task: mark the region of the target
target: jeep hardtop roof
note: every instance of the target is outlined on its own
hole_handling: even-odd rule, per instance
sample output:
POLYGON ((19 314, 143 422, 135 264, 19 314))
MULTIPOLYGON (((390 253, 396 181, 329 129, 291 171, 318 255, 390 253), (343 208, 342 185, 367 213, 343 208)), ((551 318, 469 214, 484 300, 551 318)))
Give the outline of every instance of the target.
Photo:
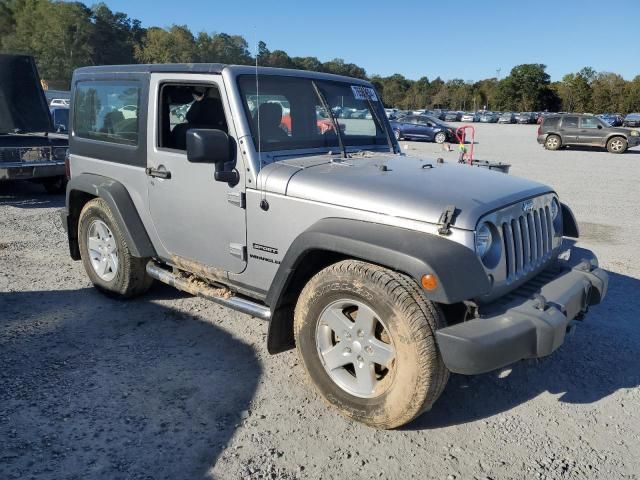
MULTIPOLYGON (((256 67, 244 65, 231 65, 216 63, 176 63, 174 64, 145 64, 111 65, 81 67, 75 70, 74 75, 90 76, 100 76, 118 73, 183 73, 206 74, 220 74, 227 69, 234 75, 248 74, 252 75, 256 73, 256 67)), ((291 76, 347 82, 353 84, 372 85, 368 81, 352 77, 312 71, 269 67, 257 67, 258 75, 274 75, 291 76)))

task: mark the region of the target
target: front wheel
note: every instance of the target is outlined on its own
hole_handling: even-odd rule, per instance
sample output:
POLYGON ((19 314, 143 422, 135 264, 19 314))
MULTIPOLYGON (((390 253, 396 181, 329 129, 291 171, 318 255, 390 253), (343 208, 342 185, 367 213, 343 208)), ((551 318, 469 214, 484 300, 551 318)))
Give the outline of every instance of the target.
POLYGON ((606 146, 607 150, 611 153, 618 154, 624 153, 627 149, 628 145, 627 141, 622 137, 613 137, 608 141, 606 146))
POLYGON ((314 276, 304 288, 296 304, 294 324, 297 349, 311 381, 325 400, 347 417, 377 428, 395 428, 410 421, 433 405, 442 392, 448 379, 448 373, 437 347, 434 332, 445 324, 442 312, 432 303, 426 300, 417 284, 406 276, 375 265, 353 260, 347 260, 329 266, 314 276))
POLYGON ((394 130, 394 135, 396 139, 397 140, 399 141, 403 139, 402 135, 399 129, 395 129, 397 130, 394 130))
POLYGON ((441 144, 445 142, 447 139, 447 135, 443 132, 439 132, 435 135, 434 140, 437 144, 441 144))

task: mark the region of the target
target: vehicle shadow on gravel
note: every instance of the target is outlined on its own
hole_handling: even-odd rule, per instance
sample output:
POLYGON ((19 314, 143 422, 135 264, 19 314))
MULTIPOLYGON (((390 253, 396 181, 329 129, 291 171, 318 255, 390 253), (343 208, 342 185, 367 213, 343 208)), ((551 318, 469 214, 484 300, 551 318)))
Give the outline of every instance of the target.
POLYGON ((109 299, 90 288, 74 290, 0 293, 0 469, 3 478, 202 478, 214 465, 248 410, 263 370, 252 348, 220 328, 197 317, 158 304, 154 297, 166 298, 163 291, 146 296, 143 300, 123 302, 109 299))
POLYGON ((637 387, 640 383, 640 370, 637 365, 640 354, 640 330, 637 326, 637 317, 640 306, 640 280, 609 272, 610 278, 609 292, 603 304, 593 308, 583 322, 578 322, 577 329, 554 354, 545 359, 521 362, 513 366, 510 374, 501 378, 498 372, 469 377, 453 374, 445 391, 432 409, 405 427, 410 430, 433 429, 482 420, 508 411, 546 392, 559 396, 556 401, 573 404, 589 404, 600 401, 619 390, 637 387))
POLYGON ((35 183, 23 181, 13 181, 11 182, 0 182, 0 205, 6 205, 21 208, 60 208, 64 206, 65 202, 65 194, 53 195, 46 193, 43 186, 35 183))
MULTIPOLYGON (((569 146, 565 147, 566 151, 586 152, 595 153, 593 152, 605 153, 609 153, 601 147, 576 146, 569 146)), ((634 154, 640 154, 640 149, 633 147, 624 152, 624 153, 620 155, 634 154)))

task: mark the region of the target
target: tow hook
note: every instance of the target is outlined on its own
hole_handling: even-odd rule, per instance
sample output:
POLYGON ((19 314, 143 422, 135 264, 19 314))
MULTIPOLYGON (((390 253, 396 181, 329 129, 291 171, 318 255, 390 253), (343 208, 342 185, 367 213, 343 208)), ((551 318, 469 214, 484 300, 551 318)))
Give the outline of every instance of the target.
POLYGON ((537 293, 534 297, 535 302, 535 308, 541 311, 545 311, 547 307, 547 302, 546 298, 542 295, 537 293))

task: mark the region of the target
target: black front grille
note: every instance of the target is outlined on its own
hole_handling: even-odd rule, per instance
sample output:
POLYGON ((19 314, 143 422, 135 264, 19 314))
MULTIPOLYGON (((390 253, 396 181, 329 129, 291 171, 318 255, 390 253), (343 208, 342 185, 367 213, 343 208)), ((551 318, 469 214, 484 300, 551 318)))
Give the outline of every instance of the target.
POLYGON ((545 206, 523 214, 507 222, 502 222, 502 232, 506 261, 507 277, 508 281, 516 279, 542 265, 546 260, 552 249, 553 229, 549 207, 545 206))

